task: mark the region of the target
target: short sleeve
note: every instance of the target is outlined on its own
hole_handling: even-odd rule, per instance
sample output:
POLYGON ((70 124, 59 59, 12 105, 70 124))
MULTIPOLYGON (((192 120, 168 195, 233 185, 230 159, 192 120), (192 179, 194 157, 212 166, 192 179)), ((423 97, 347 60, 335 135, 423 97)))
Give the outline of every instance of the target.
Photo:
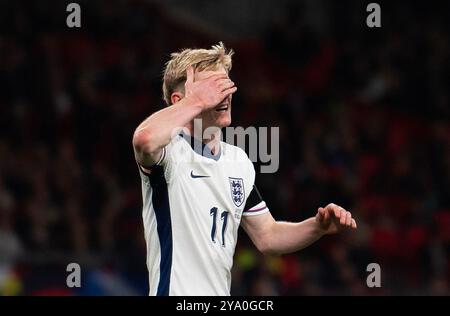
POLYGON ((249 196, 247 199, 243 212, 242 216, 254 216, 263 214, 269 212, 269 208, 268 208, 259 191, 256 186, 257 185, 253 185, 252 191, 251 191, 249 196))
POLYGON ((176 145, 179 140, 178 137, 174 137, 169 144, 163 147, 161 156, 156 164, 150 167, 144 169, 141 165, 138 164, 141 175, 144 176, 144 181, 148 181, 151 179, 150 175, 153 169, 158 169, 162 168, 164 172, 164 176, 167 182, 169 182, 174 172, 177 162, 176 158, 178 155, 173 151, 176 151, 176 145), (145 169, 149 169, 148 173, 145 169))

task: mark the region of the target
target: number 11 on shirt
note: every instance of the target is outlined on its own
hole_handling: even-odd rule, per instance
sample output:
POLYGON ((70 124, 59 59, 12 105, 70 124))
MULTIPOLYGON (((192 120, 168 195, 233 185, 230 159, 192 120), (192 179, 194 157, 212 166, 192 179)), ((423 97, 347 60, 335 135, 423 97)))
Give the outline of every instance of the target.
MULTIPOLYGON (((217 214, 218 210, 217 207, 213 207, 210 211, 210 216, 212 216, 212 218, 211 240, 215 243, 216 236, 217 222, 217 214)), ((229 211, 223 211, 220 216, 220 220, 222 221, 222 246, 225 247, 225 232, 227 227, 229 211)))

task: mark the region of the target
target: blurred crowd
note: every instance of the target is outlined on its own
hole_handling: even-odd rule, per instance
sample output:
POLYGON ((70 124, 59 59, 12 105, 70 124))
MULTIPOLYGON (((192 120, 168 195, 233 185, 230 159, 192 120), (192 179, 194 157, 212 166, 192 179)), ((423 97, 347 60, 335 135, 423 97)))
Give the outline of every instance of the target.
POLYGON ((298 221, 314 215, 318 207, 333 202, 351 210, 359 225, 357 233, 328 236, 301 252, 281 257, 265 257, 259 254, 242 230, 236 250, 232 289, 233 295, 295 295, 450 294, 450 60, 448 8, 393 4, 383 8, 383 28, 371 30, 365 26, 365 8, 361 5, 322 2, 329 18, 321 29, 308 23, 302 6, 293 0, 282 19, 275 19, 259 37, 223 39, 200 29, 191 29, 165 13, 161 6, 147 1, 80 1, 83 9, 82 29, 76 30, 65 27, 65 5, 46 0, 38 2, 17 1, 0 3, 0 295, 77 295, 144 295, 148 293, 145 245, 142 226, 140 181, 131 145, 134 128, 147 116, 162 107, 161 73, 170 53, 184 47, 207 47, 221 40, 236 52, 231 76, 240 89, 233 100, 233 126, 280 126, 280 170, 274 174, 257 174, 256 182, 275 219, 298 221), (66 288, 66 265, 71 262, 80 263, 84 277, 82 289, 66 288), (366 267, 373 261, 381 266, 382 288, 368 288, 366 267))

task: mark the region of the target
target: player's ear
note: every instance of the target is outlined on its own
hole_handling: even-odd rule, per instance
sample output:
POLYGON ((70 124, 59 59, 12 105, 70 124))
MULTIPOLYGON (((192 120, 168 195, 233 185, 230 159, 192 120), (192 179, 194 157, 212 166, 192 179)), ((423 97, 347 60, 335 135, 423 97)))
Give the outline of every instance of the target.
POLYGON ((178 91, 174 91, 171 95, 171 103, 174 104, 180 101, 184 96, 184 94, 183 93, 178 91))

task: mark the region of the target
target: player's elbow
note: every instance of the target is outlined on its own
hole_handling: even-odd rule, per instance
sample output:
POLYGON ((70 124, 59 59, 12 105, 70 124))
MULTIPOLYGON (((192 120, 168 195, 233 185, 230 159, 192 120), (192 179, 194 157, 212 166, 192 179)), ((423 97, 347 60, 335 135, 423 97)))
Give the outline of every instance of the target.
POLYGON ((269 234, 264 234, 259 237, 257 242, 255 243, 257 248, 262 254, 267 255, 277 255, 279 254, 274 245, 269 234))
POLYGON ((270 245, 264 245, 260 247, 258 247, 258 249, 261 253, 265 255, 278 256, 284 254, 278 250, 270 245))
POLYGON ((261 243, 261 244, 257 246, 257 248, 262 254, 266 255, 270 255, 274 254, 273 250, 269 245, 265 243, 261 243))
POLYGON ((154 135, 155 134, 150 131, 146 130, 136 130, 133 135, 132 143, 134 148, 137 153, 142 154, 150 154, 157 151, 159 148, 155 139, 154 135))
POLYGON ((254 244, 258 251, 265 255, 278 255, 279 253, 277 247, 276 235, 277 227, 275 220, 270 216, 261 217, 258 221, 258 225, 249 225, 245 226, 247 232, 251 238, 254 244))

